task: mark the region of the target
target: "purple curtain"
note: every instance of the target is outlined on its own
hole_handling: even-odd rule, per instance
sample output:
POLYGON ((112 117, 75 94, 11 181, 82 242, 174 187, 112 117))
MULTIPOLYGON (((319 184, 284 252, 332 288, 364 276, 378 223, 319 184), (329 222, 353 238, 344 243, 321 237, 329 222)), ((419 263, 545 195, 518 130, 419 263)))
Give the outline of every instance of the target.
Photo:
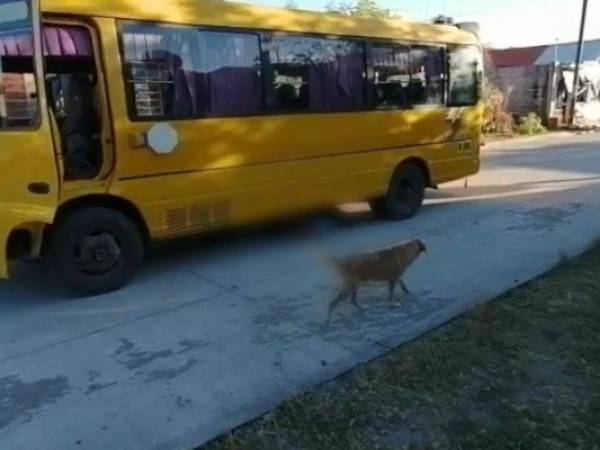
MULTIPOLYGON (((296 104, 283 98, 281 105, 277 105, 277 109, 288 110, 339 111, 356 109, 364 105, 365 81, 364 43, 350 40, 297 36, 277 36, 272 39, 270 53, 271 63, 277 67, 277 73, 281 79, 296 79, 302 82, 295 96, 300 101, 296 104)), ((287 86, 298 88, 288 82, 287 86)))
MULTIPOLYGON (((323 100, 326 88, 325 89, 322 83, 323 75, 322 64, 309 64, 308 73, 308 84, 309 106, 310 110, 318 110, 322 109, 323 100)), ((307 90, 306 86, 302 86, 302 89, 307 90)))
POLYGON ((442 49, 433 47, 427 51, 424 61, 424 65, 426 74, 426 100, 428 104, 439 104, 444 102, 444 77, 445 71, 444 62, 444 53, 442 49))
POLYGON ((0 35, 0 56, 32 56, 32 36, 31 32, 25 32, 22 31, 9 34, 0 35))
POLYGON ((50 56, 82 56, 87 57, 92 56, 92 52, 89 31, 82 27, 56 26, 45 26, 43 31, 44 41, 43 39, 44 50, 44 54, 50 56))
POLYGON ((188 71, 186 74, 192 96, 194 114, 201 116, 209 115, 213 110, 211 102, 211 92, 209 74, 201 72, 194 72, 188 71))
POLYGON ((262 88, 260 79, 255 69, 251 68, 237 67, 223 67, 209 74, 209 82, 211 98, 211 109, 213 114, 218 115, 225 115, 229 114, 238 115, 250 114, 259 110, 262 103, 262 88))
MULTIPOLYGON (((88 31, 81 27, 59 26, 45 26, 43 32, 43 42, 44 54, 47 56, 91 56, 92 54, 88 31)), ((32 49, 32 38, 30 32, 20 32, 12 34, 0 36, 0 56, 31 56, 33 52, 32 49)))
POLYGON ((309 107, 314 110, 340 110, 358 108, 364 104, 364 80, 363 76, 364 64, 363 54, 357 53, 351 53, 346 55, 338 55, 333 61, 311 64, 309 68, 309 107))
POLYGON ((148 70, 132 71, 132 83, 153 84, 152 74, 152 64, 164 66, 168 72, 166 83, 170 86, 161 88, 163 111, 156 114, 168 117, 218 116, 252 114, 262 110, 263 105, 262 92, 262 85, 257 67, 260 59, 258 40, 258 36, 253 34, 201 31, 191 28, 179 28, 159 27, 151 25, 126 25, 123 34, 125 60, 132 66, 144 67, 148 70))
POLYGON ((364 54, 355 52, 339 58, 338 65, 338 83, 340 88, 344 93, 348 101, 349 107, 361 107, 364 103, 365 87, 365 83, 363 75, 365 69, 364 64, 364 54))

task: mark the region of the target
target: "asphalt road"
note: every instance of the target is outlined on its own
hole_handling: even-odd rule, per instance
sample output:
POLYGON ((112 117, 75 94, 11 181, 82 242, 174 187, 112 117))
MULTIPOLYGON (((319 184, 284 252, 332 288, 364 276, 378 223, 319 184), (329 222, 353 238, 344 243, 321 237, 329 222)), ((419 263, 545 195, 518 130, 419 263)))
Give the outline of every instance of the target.
POLYGON ((482 173, 470 179, 468 190, 461 181, 431 192, 420 216, 406 223, 392 223, 374 219, 364 205, 347 205, 338 215, 319 215, 284 224, 178 242, 157 248, 133 285, 111 295, 82 299, 70 298, 48 282, 39 264, 20 265, 13 280, 0 283, 0 449, 188 449, 252 418, 302 390, 333 377, 427 331, 462 312, 548 270, 564 256, 578 255, 600 236, 600 136, 554 137, 486 146, 482 173), (337 279, 316 255, 353 253, 416 237, 425 241, 430 251, 414 265, 405 280, 414 293, 404 297, 402 306, 392 309, 385 304, 386 286, 367 287, 358 294, 368 310, 361 313, 349 305, 340 308, 330 328, 325 325, 327 303, 337 291, 337 279))

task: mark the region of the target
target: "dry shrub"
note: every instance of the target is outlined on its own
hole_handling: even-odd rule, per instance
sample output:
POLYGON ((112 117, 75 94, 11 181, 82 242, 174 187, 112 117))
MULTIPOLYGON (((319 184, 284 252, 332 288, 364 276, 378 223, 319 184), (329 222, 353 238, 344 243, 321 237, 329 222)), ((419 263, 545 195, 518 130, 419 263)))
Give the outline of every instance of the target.
POLYGON ((506 111, 505 104, 505 97, 500 89, 490 82, 486 82, 483 93, 483 133, 490 134, 513 135, 515 124, 512 116, 506 111))

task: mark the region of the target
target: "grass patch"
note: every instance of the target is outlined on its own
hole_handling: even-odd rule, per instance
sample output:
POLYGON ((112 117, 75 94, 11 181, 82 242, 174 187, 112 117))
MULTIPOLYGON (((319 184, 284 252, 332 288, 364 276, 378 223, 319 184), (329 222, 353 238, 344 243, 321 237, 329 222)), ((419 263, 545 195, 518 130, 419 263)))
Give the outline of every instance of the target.
POLYGON ((272 412, 204 446, 202 450, 305 449, 434 449, 439 448, 466 449, 585 449, 600 448, 600 246, 576 260, 563 264, 546 276, 510 292, 414 342, 405 345, 325 386, 286 402, 272 412))

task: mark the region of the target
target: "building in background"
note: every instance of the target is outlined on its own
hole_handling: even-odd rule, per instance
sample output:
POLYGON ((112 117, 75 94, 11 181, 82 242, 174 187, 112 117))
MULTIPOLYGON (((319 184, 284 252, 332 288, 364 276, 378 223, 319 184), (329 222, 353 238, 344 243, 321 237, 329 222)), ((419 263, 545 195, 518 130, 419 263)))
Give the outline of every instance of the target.
MULTIPOLYGON (((559 126, 565 119, 567 100, 572 90, 577 47, 577 43, 566 43, 531 47, 500 49, 488 49, 486 53, 487 79, 504 93, 507 111, 516 115, 522 116, 532 112, 539 114, 549 126, 559 126)), ((584 43, 576 110, 577 124, 586 125, 600 124, 600 40, 591 40, 584 43)))

